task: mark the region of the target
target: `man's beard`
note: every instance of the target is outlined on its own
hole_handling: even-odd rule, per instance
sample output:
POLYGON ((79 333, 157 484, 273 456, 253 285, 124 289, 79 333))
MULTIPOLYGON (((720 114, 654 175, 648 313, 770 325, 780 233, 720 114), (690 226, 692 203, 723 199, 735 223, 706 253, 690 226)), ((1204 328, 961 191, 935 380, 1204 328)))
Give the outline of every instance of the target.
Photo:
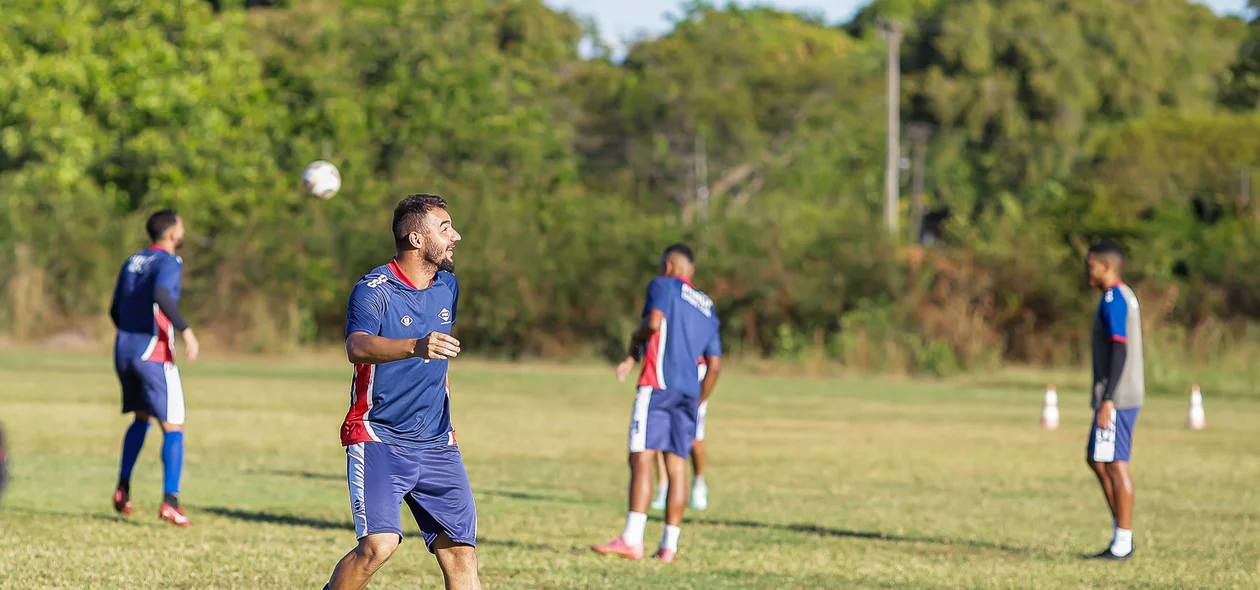
POLYGON ((434 244, 430 244, 426 250, 425 257, 426 261, 435 265, 439 271, 443 271, 454 274, 455 266, 453 259, 446 257, 446 249, 434 244))

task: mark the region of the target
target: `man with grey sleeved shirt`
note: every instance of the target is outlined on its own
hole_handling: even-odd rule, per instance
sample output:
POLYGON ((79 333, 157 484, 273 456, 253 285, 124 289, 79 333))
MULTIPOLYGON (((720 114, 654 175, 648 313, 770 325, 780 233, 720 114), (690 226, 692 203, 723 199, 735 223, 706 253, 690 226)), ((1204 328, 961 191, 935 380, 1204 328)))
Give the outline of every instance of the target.
POLYGON ((1093 383, 1091 405, 1095 412, 1087 448, 1087 462, 1099 480, 1113 516, 1113 540, 1109 548, 1089 558, 1108 560, 1127 560, 1134 550, 1131 518, 1134 502, 1134 487, 1130 466, 1134 426, 1144 399, 1144 374, 1140 309, 1135 293, 1121 281, 1120 275, 1125 258, 1123 248, 1115 242, 1105 241, 1091 247, 1086 260, 1086 269, 1090 284, 1102 290, 1103 296, 1094 315, 1092 334, 1093 383))

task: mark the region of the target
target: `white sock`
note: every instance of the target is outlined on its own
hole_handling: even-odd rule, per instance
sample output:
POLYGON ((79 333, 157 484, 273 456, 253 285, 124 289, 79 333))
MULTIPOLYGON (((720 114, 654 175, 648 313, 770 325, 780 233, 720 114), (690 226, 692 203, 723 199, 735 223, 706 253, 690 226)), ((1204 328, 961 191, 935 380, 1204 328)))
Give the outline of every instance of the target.
POLYGON ((692 489, 707 489, 707 487, 703 475, 694 477, 692 489))
POLYGON ((644 531, 647 519, 646 513, 639 513, 631 511, 627 515, 625 528, 621 536, 629 545, 641 545, 643 542, 644 531))
POLYGON ((1116 537, 1111 547, 1111 551, 1114 555, 1122 557, 1129 554, 1132 550, 1132 531, 1124 529, 1117 528, 1116 533, 1116 537))
POLYGON ((677 526, 666 525, 663 534, 660 545, 660 549, 668 549, 677 553, 678 542, 681 532, 681 528, 677 526))
POLYGON ((1113 544, 1115 541, 1118 529, 1118 525, 1117 521, 1113 519, 1113 544))

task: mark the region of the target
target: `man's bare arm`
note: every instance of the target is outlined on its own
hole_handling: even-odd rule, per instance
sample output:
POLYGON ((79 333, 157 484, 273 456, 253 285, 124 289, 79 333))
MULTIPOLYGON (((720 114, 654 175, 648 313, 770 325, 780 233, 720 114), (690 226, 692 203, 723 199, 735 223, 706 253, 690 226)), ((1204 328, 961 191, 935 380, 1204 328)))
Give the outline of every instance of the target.
POLYGON ((721 369, 721 357, 713 356, 709 356, 704 358, 708 369, 702 382, 701 391, 700 403, 706 402, 712 394, 718 380, 721 369))
POLYGON ((630 341, 628 355, 637 361, 640 360, 643 352, 643 347, 650 338, 659 331, 664 319, 664 314, 661 310, 651 309, 648 314, 644 316, 639 326, 632 335, 630 341))
POLYGON ((381 364, 415 357, 434 360, 448 360, 457 356, 460 350, 459 341, 448 335, 438 332, 433 332, 423 338, 392 339, 373 335, 363 332, 354 332, 347 337, 346 344, 348 360, 354 364, 381 364))

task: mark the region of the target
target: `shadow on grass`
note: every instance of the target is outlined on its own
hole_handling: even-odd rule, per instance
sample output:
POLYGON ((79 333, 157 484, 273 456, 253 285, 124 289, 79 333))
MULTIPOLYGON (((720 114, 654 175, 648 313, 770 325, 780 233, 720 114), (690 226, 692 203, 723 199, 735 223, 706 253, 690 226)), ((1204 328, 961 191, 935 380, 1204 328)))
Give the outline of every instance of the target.
MULTIPOLYGON (((783 531, 829 537, 876 540, 890 542, 931 544, 945 546, 967 547, 1013 553, 1029 553, 1029 548, 1015 547, 982 541, 963 539, 953 539, 937 537, 895 535, 873 531, 857 531, 826 527, 813 524, 783 524, 736 520, 688 519, 690 523, 710 525, 783 531)), ((652 516, 651 520, 663 520, 659 517, 652 516)))
POLYGON ((213 506, 206 506, 196 507, 190 506, 191 509, 223 517, 246 522, 287 525, 325 530, 339 530, 354 531, 352 522, 330 520, 282 514, 276 514, 264 511, 260 511, 213 506))
POLYGON ((63 518, 84 519, 89 519, 133 526, 143 526, 141 522, 134 521, 120 515, 89 512, 72 512, 36 509, 24 507, 17 507, 0 505, 0 513, 12 513, 63 518))
POLYGON ((344 482, 348 479, 346 473, 336 474, 319 473, 313 472, 279 470, 263 470, 250 472, 266 475, 285 477, 291 477, 307 479, 344 482))
POLYGON ((497 490, 478 490, 474 489, 474 495, 484 495, 518 500, 535 501, 543 501, 573 503, 584 503, 581 500, 556 496, 533 494, 529 493, 497 490))
MULTIPOLYGON (((215 506, 191 507, 199 511, 244 522, 255 523, 274 524, 325 530, 354 531, 352 523, 309 517, 269 513, 269 512, 215 506)), ((479 538, 477 542, 479 546, 496 547, 515 549, 556 551, 555 547, 549 545, 508 540, 507 541, 479 538)))

